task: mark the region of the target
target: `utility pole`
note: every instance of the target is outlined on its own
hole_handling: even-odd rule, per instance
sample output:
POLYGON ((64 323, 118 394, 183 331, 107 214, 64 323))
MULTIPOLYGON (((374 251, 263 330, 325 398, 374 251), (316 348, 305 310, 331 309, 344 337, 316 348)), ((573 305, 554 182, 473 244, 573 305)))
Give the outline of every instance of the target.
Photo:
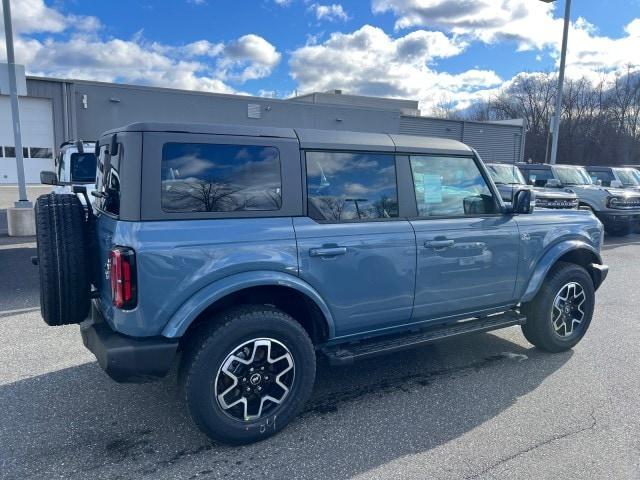
POLYGON ((28 201, 25 182, 23 153, 19 109, 15 63, 12 26, 10 4, 10 0, 2 0, 3 4, 4 23, 5 31, 9 82, 12 116, 17 173, 19 192, 19 199, 14 204, 16 208, 32 208, 32 204, 28 201))
MULTIPOLYGON (((556 164, 559 136, 560 121, 562 106, 563 90, 566 62, 566 58, 568 39, 570 21, 571 5, 571 0, 565 0, 565 10, 563 36, 562 42, 560 66, 554 116, 552 122, 551 128, 552 132, 552 143, 550 159, 550 164, 556 164)), ((541 0, 547 3, 550 3, 556 0, 541 0)))

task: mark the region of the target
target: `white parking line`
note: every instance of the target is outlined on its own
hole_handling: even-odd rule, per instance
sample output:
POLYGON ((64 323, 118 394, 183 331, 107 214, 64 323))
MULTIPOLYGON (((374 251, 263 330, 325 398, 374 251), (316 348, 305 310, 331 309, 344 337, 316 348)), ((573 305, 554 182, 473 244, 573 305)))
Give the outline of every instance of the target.
POLYGON ((27 313, 35 311, 40 310, 40 307, 32 307, 28 308, 0 311, 0 316, 6 316, 24 313, 27 313))

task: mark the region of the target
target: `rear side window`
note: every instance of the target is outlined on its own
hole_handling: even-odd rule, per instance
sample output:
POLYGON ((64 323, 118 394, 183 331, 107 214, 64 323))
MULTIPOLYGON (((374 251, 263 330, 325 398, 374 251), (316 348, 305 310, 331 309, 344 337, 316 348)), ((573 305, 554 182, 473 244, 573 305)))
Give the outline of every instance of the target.
POLYGON ((99 159, 96 181, 96 189, 100 194, 95 203, 96 207, 104 211, 119 216, 120 196, 120 182, 119 175, 121 163, 124 155, 123 149, 123 145, 119 143, 117 155, 110 156, 108 160, 108 146, 102 145, 99 151, 99 159), (109 169, 104 167, 109 163, 109 169))
POLYGON ((308 203, 309 216, 317 220, 334 222, 349 221, 365 221, 379 219, 388 219, 398 217, 398 197, 396 177, 395 160, 394 155, 369 153, 317 152, 306 152, 306 163, 308 203))
POLYGON ((166 212, 223 212, 246 211, 276 211, 281 209, 282 204, 280 155, 276 147, 267 146, 229 145, 190 143, 165 143, 162 152, 161 178, 162 186, 161 197, 162 209, 166 212))

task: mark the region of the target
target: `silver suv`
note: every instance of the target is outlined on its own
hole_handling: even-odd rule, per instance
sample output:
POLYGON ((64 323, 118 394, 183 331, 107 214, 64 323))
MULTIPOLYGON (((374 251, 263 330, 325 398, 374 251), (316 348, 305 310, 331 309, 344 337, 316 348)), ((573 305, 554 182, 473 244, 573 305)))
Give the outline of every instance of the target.
POLYGON ((612 235, 619 236, 627 235, 637 229, 640 222, 640 193, 628 190, 595 184, 587 172, 583 167, 568 165, 529 164, 518 164, 519 167, 529 184, 538 187, 544 187, 555 188, 574 193, 578 196, 580 206, 590 209, 604 225, 606 232, 612 235))

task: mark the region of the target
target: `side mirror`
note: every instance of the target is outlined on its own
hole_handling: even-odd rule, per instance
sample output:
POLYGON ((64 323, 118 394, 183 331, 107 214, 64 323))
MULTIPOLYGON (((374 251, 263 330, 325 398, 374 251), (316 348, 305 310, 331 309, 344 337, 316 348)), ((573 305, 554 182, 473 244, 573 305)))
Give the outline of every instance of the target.
POLYGON ((532 191, 528 189, 520 189, 514 193, 512 205, 512 210, 514 214, 529 214, 533 212, 533 207, 532 203, 533 197, 532 191))
POLYGON ((56 173, 52 171, 41 171, 40 174, 40 180, 42 184, 49 185, 58 185, 59 183, 58 178, 56 173))
POLYGON ((618 180, 613 180, 612 182, 611 180, 610 186, 613 188, 622 188, 623 186, 622 182, 618 180))
POLYGON ((561 188, 562 186, 560 180, 553 178, 547 180, 546 185, 547 188, 561 188))

